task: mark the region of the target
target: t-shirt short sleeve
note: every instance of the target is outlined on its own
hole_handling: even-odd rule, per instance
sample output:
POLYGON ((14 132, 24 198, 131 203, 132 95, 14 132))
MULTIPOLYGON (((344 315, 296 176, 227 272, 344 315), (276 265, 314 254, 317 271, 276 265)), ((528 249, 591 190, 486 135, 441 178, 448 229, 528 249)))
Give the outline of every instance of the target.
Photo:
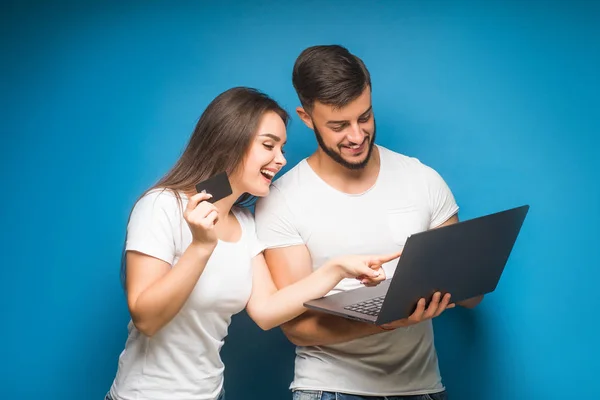
POLYGON ((244 229, 247 234, 247 243, 250 254, 252 258, 264 251, 265 247, 258 238, 256 231, 256 227, 253 215, 249 209, 240 207, 235 209, 236 216, 239 216, 240 223, 244 224, 244 229))
POLYGON ((170 193, 158 191, 154 191, 146 194, 137 202, 132 211, 127 228, 126 251, 136 251, 162 260, 172 265, 175 257, 174 222, 174 215, 177 211, 177 199, 170 193))
POLYGON ((276 248, 305 244, 297 229, 295 223, 295 217, 287 204, 285 196, 276 186, 272 186, 269 195, 258 200, 256 204, 255 211, 256 228, 259 240, 264 244, 267 249, 272 248, 276 248))
POLYGON ((438 227, 445 222, 451 217, 457 213, 459 208, 451 191, 447 184, 437 171, 428 166, 424 166, 424 176, 428 194, 429 207, 431 214, 430 229, 438 227))

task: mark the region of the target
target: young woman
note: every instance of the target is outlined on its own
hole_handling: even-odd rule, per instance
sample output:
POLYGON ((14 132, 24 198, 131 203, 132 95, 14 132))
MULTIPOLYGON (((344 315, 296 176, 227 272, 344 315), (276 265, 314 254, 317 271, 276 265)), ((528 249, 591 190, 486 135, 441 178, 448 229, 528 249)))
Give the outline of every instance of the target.
POLYGON ((125 278, 128 306, 131 316, 128 339, 119 360, 117 375, 106 398, 116 400, 145 399, 183 399, 212 400, 223 397, 223 364, 219 355, 232 316, 245 308, 252 319, 263 329, 270 329, 304 313, 303 302, 323 296, 344 278, 357 278, 372 286, 385 278, 380 265, 400 255, 394 254, 383 256, 349 256, 333 259, 305 279, 278 291, 273 283, 256 236, 252 214, 242 205, 254 196, 267 196, 273 176, 286 164, 283 153, 288 115, 274 100, 251 88, 233 88, 216 97, 201 116, 186 148, 174 167, 152 188, 143 195, 133 208, 127 230, 125 267, 125 278), (195 193, 194 185, 222 171, 228 173, 233 192, 230 196, 211 204, 210 193, 195 193))

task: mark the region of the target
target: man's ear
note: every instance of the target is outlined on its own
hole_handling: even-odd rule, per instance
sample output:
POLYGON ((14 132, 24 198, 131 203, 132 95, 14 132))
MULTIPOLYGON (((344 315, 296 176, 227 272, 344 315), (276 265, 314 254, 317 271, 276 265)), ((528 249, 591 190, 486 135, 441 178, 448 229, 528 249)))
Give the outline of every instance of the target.
POLYGON ((314 130, 312 119, 308 113, 307 113, 303 107, 297 107, 296 110, 297 113, 300 118, 309 129, 314 130))

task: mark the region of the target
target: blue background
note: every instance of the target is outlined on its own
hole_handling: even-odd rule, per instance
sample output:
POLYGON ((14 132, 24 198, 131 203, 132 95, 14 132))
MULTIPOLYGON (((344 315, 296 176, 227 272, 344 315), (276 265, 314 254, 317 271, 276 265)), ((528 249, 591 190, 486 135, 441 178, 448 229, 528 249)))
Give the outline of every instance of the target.
MULTIPOLYGON (((598 244, 600 186, 598 182, 600 58, 599 2, 587 1, 339 1, 265 2, 210 2, 3 2, 0 11, 1 200, 0 373, 3 399, 100 399, 110 386, 126 336, 127 310, 119 279, 119 261, 128 211, 139 194, 156 180, 176 161, 201 112, 216 95, 233 85, 255 86, 269 93, 293 114, 298 102, 291 83, 292 64, 302 49, 313 44, 341 43, 364 59, 372 75, 379 144, 418 158, 438 170, 452 188, 464 219, 526 203, 532 207, 498 290, 473 311, 453 309, 434 322, 443 378, 452 399, 470 400, 598 398, 598 244)), ((242 314, 235 317, 224 350, 228 397, 235 399, 290 399, 287 387, 292 377, 293 349, 278 329, 263 334, 242 314)), ((295 116, 289 129, 288 168, 315 149, 314 135, 295 116)))

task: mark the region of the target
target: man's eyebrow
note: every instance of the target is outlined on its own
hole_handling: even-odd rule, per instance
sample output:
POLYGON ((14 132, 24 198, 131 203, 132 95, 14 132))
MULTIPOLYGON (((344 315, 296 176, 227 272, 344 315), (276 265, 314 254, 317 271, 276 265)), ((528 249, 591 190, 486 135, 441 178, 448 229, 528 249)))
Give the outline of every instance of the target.
MULTIPOLYGON (((343 124, 349 122, 346 120, 330 120, 332 121, 328 121, 327 124, 343 124)), ((361 114, 359 118, 362 117, 363 117, 372 111, 372 104, 366 111, 361 114)))
POLYGON ((372 104, 365 112, 361 114, 361 117, 366 115, 372 111, 372 104))

